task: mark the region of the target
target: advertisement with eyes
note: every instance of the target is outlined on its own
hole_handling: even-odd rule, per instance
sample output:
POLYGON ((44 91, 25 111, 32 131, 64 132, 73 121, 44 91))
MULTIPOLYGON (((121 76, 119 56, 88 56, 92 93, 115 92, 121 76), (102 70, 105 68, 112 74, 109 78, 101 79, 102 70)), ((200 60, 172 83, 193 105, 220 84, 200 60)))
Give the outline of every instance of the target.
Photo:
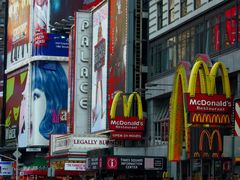
POLYGON ((68 87, 67 76, 67 63, 54 61, 39 61, 32 64, 32 71, 31 78, 32 76, 31 85, 31 94, 30 98, 31 108, 31 115, 29 127, 30 127, 29 137, 30 141, 30 145, 48 145, 49 139, 50 134, 65 134, 67 131, 67 122, 66 124, 67 116, 67 91, 68 87))

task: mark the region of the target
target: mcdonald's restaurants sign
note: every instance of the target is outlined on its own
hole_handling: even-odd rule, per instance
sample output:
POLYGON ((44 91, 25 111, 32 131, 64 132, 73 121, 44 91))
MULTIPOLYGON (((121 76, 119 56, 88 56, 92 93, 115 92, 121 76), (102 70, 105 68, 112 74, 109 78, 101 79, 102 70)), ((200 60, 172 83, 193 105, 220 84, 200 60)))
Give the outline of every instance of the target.
MULTIPOLYGON (((205 56, 198 55, 190 72, 189 68, 183 63, 179 64, 174 77, 174 84, 172 94, 170 100, 170 115, 169 132, 168 155, 168 159, 171 161, 180 161, 182 152, 183 142, 185 143, 187 152, 193 157, 198 155, 202 158, 203 153, 199 151, 199 145, 195 145, 197 140, 199 144, 200 131, 201 127, 198 126, 199 130, 193 129, 192 124, 210 124, 225 125, 226 132, 232 128, 228 125, 231 118, 232 108, 233 106, 228 72, 225 66, 222 62, 217 62, 212 66, 210 72, 207 64, 205 63, 209 61, 205 56), (222 90, 221 94, 216 91, 216 78, 220 74, 222 82, 222 90), (192 132, 194 136, 189 136, 192 132), (194 141, 194 145, 190 143, 194 141), (190 128, 191 133, 188 132, 190 128)), ((209 133, 203 133, 203 139, 209 138, 207 148, 211 149, 209 156, 218 151, 215 150, 215 138, 217 137, 222 139, 224 131, 223 132, 211 128, 206 130, 209 133), (210 135, 214 130, 214 136, 210 135), (221 132, 220 134, 216 132, 217 131, 221 132)))
POLYGON ((233 102, 232 97, 227 99, 225 95, 214 95, 210 96, 206 94, 204 94, 196 93, 194 97, 190 97, 190 93, 186 93, 186 103, 188 112, 200 112, 223 113, 232 113, 233 102))
POLYGON ((144 130, 145 125, 145 121, 143 117, 143 111, 141 97, 138 92, 133 92, 130 94, 126 94, 121 91, 119 91, 114 96, 110 111, 109 126, 109 130, 114 130, 114 132, 112 132, 111 137, 113 139, 121 139, 138 140, 142 139, 142 133, 144 130), (122 99, 123 115, 116 115, 116 109, 120 107, 121 108, 122 107, 117 105, 122 103, 119 103, 121 100, 119 99, 122 99), (136 102, 137 116, 132 115, 131 112, 133 101, 135 101, 136 102))
POLYGON ((228 128, 211 128, 195 127, 191 127, 190 130, 190 136, 192 140, 190 142, 190 157, 193 158, 217 158, 221 157, 223 150, 223 136, 231 134, 231 130, 228 128))

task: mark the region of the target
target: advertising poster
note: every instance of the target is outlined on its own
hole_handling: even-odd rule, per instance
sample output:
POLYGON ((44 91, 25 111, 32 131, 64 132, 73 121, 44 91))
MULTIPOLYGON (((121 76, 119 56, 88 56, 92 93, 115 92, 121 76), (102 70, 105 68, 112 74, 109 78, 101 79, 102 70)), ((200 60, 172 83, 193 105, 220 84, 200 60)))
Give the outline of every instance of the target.
POLYGON ((7 37, 8 41, 7 46, 7 68, 17 63, 25 58, 30 57, 30 49, 31 51, 30 44, 30 24, 30 0, 9 0, 9 4, 8 23, 8 32, 7 37))
MULTIPOLYGON (((59 26, 74 23, 72 22, 70 23, 70 18, 71 20, 74 16, 74 12, 75 12, 78 10, 82 9, 83 3, 83 1, 81 0, 50 0, 50 13, 49 18, 50 18, 49 22, 50 26, 48 27, 59 26)), ((51 28, 50 30, 47 32, 51 32, 51 28)))
POLYGON ((68 57, 69 39, 68 35, 54 34, 46 34, 45 37, 36 43, 33 44, 33 52, 32 50, 33 56, 57 56, 68 57))
POLYGON ((33 2, 33 33, 34 37, 33 39, 34 41, 33 46, 36 47, 40 47, 44 45, 46 40, 47 40, 47 29, 48 5, 48 0, 36 0, 34 1, 33 2))
MULTIPOLYGON (((23 111, 22 103, 24 100, 24 95, 27 80, 27 76, 28 72, 26 67, 21 69, 20 69, 12 73, 7 75, 6 90, 6 100, 5 98, 6 105, 5 118, 6 116, 5 127, 6 125, 5 133, 5 137, 6 145, 13 145, 16 143, 16 139, 18 134, 18 126, 20 118, 20 116, 24 114, 23 111)), ((26 130, 23 124, 21 125, 23 126, 19 127, 19 132, 23 132, 26 130)))
POLYGON ((108 39, 108 3, 104 3, 103 5, 93 12, 93 30, 92 35, 93 33, 92 55, 92 101, 91 106, 92 104, 91 110, 92 114, 91 115, 91 132, 94 132, 106 130, 106 121, 107 115, 106 117, 107 93, 107 71, 108 39))
MULTIPOLYGON (((127 50, 127 31, 128 25, 127 27, 128 17, 127 19, 128 5, 127 7, 128 1, 126 0, 113 0, 109 1, 110 10, 109 15, 110 13, 110 24, 109 39, 110 37, 109 44, 109 48, 108 77, 108 104, 110 108, 114 97, 114 93, 116 93, 116 91, 121 91, 125 92, 126 86, 126 72, 127 50)), ((117 108, 117 113, 118 115, 122 115, 122 106, 120 102, 117 108)))
POLYGON ((49 134, 65 134, 67 131, 67 126, 66 122, 67 118, 67 90, 68 86, 67 81, 67 63, 63 63, 51 61, 39 61, 32 64, 32 68, 31 95, 31 107, 30 130, 30 145, 48 145, 49 134))

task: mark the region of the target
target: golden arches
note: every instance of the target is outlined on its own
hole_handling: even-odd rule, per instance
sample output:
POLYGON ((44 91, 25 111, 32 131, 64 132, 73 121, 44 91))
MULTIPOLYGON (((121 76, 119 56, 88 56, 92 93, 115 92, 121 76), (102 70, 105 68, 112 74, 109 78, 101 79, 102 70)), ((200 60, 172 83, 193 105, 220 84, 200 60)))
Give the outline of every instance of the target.
MULTIPOLYGON (((222 79, 223 88, 223 92, 226 96, 226 98, 231 98, 230 84, 229 81, 228 72, 226 68, 223 63, 217 62, 214 64, 209 73, 209 68, 205 62, 206 60, 200 56, 198 56, 194 65, 191 71, 189 79, 189 84, 188 81, 186 69, 183 63, 178 65, 176 73, 174 77, 174 81, 172 93, 170 100, 170 114, 169 133, 168 156, 169 161, 179 161, 181 156, 183 136, 183 132, 185 132, 185 143, 186 151, 189 152, 189 141, 188 128, 192 125, 188 123, 188 114, 186 109, 186 105, 184 99, 184 94, 189 93, 191 97, 195 96, 196 91, 202 93, 210 95, 210 96, 216 94, 215 87, 215 79, 217 75, 218 70, 220 70, 222 79), (198 83, 199 81, 199 87, 197 87, 198 83)), ((219 121, 224 123, 229 120, 224 118, 219 121)))
POLYGON ((228 74, 228 72, 225 66, 222 62, 216 62, 213 66, 210 71, 210 74, 208 68, 205 62, 201 61, 197 61, 194 65, 191 72, 189 82, 188 91, 192 97, 195 96, 196 85, 198 74, 200 75, 201 93, 205 93, 209 95, 214 95, 215 93, 215 88, 216 84, 215 81, 217 74, 218 70, 222 71, 221 72, 221 75, 223 88, 223 92, 226 96, 226 98, 230 98, 231 97, 230 84, 228 74))
MULTIPOLYGON (((172 94, 170 101, 170 107, 171 109, 169 113, 170 113, 170 127, 168 152, 168 156, 169 160, 180 160, 181 151, 182 147, 183 133, 183 125, 185 128, 185 137, 188 137, 187 136, 187 115, 186 106, 182 105, 184 104, 184 95, 187 91, 187 79, 185 67, 183 64, 180 64, 177 69, 174 80, 174 84, 172 94)), ((186 147, 188 147, 188 139, 186 138, 186 147)))
POLYGON ((138 109, 138 118, 141 120, 143 120, 143 111, 141 98, 138 92, 134 92, 130 94, 128 98, 127 97, 122 91, 118 91, 114 97, 110 111, 110 118, 113 119, 115 118, 116 114, 116 108, 119 101, 119 98, 122 97, 123 101, 123 111, 124 117, 129 117, 130 115, 131 108, 134 97, 136 97, 138 109))
POLYGON ((215 134, 216 134, 218 142, 218 152, 221 152, 222 150, 222 140, 221 135, 219 131, 220 130, 215 129, 210 135, 210 132, 208 130, 204 129, 201 133, 200 136, 199 147, 199 151, 202 152, 203 152, 203 142, 205 134, 208 140, 208 142, 209 150, 211 151, 213 147, 214 138, 215 134))

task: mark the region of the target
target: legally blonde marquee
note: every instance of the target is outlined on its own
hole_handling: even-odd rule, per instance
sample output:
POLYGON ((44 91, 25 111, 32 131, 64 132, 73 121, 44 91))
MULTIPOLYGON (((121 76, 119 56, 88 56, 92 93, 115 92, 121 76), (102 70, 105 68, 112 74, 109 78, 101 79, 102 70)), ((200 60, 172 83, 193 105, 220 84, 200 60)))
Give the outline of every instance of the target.
POLYGON ((231 128, 231 123, 232 101, 228 72, 224 64, 220 62, 217 62, 212 66, 210 72, 205 59, 200 56, 198 56, 195 63, 192 68, 189 78, 188 77, 188 71, 185 63, 180 63, 177 69, 174 79, 174 83, 172 95, 170 101, 170 123, 169 136, 168 159, 171 161, 179 161, 182 153, 183 144, 184 144, 189 158, 204 157, 210 157, 214 158, 221 157, 223 144, 223 135, 229 135, 231 128), (216 79, 218 72, 221 72, 222 86, 222 92, 217 92, 215 79, 216 79), (194 143, 190 143, 194 140, 194 143))

